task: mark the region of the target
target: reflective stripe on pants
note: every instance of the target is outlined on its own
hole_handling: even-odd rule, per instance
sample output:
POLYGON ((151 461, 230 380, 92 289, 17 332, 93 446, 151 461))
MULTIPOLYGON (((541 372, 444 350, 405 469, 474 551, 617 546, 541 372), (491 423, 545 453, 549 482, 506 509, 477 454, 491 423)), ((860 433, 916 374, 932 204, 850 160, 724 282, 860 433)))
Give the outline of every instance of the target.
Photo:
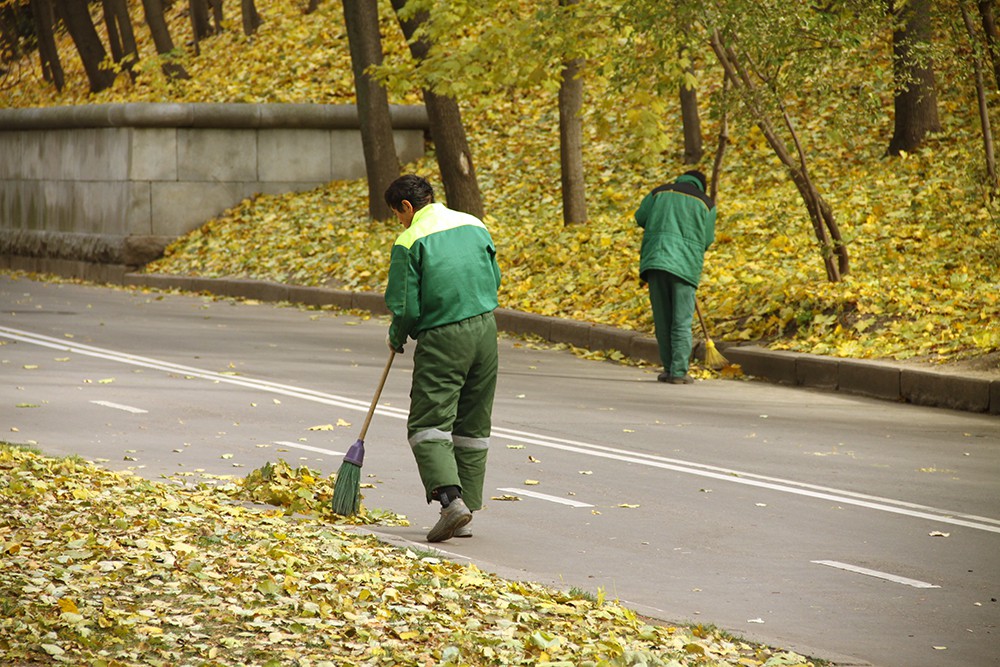
POLYGON ((432 500, 432 491, 443 486, 460 486, 465 504, 473 511, 481 509, 498 364, 496 323, 492 312, 418 333, 410 397, 411 401, 408 422, 408 436, 428 502, 432 500))

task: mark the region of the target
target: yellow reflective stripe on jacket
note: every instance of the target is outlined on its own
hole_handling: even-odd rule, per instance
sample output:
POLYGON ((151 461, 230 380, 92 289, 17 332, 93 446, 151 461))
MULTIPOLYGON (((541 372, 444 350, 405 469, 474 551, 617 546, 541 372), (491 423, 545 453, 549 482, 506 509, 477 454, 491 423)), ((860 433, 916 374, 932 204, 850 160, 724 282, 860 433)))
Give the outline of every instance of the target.
POLYGON ((395 245, 400 245, 408 249, 419 239, 434 233, 440 232, 466 225, 470 225, 485 228, 484 224, 474 216, 461 212, 452 210, 439 203, 432 203, 422 208, 415 213, 409 228, 399 235, 396 240, 395 245))

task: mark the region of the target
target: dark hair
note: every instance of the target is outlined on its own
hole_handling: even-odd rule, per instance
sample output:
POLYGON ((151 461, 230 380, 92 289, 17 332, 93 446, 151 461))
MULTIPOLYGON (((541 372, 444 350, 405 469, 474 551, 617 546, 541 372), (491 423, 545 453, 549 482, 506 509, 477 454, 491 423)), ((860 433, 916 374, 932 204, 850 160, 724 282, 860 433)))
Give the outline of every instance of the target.
POLYGON ((417 175, 410 174, 401 176, 392 182, 384 193, 385 202, 395 211, 401 210, 403 200, 409 201, 415 210, 419 210, 428 204, 434 202, 434 195, 433 188, 427 180, 417 175))
POLYGON ((684 171, 684 175, 691 176, 699 180, 702 186, 703 191, 707 192, 707 182, 705 174, 698 170, 690 170, 685 172, 684 171))

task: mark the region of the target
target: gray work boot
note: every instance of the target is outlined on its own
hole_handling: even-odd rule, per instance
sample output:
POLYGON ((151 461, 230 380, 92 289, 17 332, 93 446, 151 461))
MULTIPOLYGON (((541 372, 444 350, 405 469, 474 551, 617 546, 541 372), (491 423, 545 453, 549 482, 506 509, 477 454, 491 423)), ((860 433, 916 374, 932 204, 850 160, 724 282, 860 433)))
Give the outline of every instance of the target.
POLYGON ((461 498, 456 498, 446 507, 442 507, 439 520, 426 536, 427 542, 438 542, 445 541, 453 537, 457 529, 463 527, 471 521, 473 515, 461 498))
POLYGON ((471 518, 470 522, 456 529, 453 534, 453 537, 458 538, 467 538, 473 536, 471 525, 471 518))

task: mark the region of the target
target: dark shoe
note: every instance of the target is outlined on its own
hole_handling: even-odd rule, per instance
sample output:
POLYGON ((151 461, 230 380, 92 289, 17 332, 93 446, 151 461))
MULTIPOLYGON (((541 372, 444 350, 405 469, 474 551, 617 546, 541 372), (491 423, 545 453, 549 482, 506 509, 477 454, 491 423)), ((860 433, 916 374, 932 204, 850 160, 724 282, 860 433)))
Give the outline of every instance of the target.
POLYGON ((657 381, 672 384, 691 384, 695 381, 689 375, 677 376, 672 376, 667 372, 662 372, 657 377, 657 381))
POLYGON ((470 522, 472 518, 472 514, 461 498, 456 498, 446 507, 442 507, 439 520, 426 536, 427 542, 441 542, 452 538, 457 530, 470 522))

